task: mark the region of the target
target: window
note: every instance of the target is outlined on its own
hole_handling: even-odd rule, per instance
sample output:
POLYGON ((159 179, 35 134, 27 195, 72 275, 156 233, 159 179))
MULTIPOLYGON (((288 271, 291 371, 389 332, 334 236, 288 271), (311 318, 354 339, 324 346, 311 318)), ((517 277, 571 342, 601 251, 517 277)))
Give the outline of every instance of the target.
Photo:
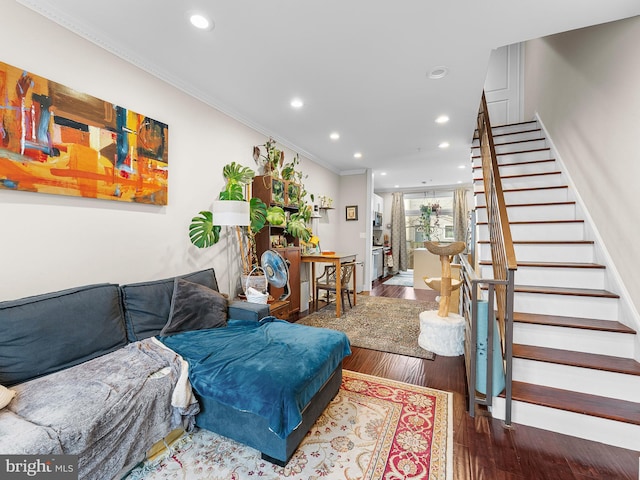
POLYGON ((443 191, 408 193, 404 193, 407 249, 409 253, 409 268, 413 268, 413 248, 424 248, 424 241, 453 241, 453 191, 443 191))

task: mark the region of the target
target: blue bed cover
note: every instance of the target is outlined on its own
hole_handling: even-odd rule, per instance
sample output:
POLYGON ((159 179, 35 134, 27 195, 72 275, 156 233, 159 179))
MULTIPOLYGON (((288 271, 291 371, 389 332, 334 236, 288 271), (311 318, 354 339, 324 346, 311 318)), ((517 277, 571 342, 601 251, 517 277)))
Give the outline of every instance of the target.
POLYGON ((229 320, 226 327, 185 332, 166 337, 157 337, 167 346, 182 356, 189 363, 189 376, 193 389, 198 395, 209 398, 242 411, 246 411, 267 419, 271 430, 281 438, 286 438, 301 422, 303 408, 318 391, 343 359, 351 353, 348 337, 341 331, 300 325, 271 317, 266 317, 259 322, 246 320, 229 320))

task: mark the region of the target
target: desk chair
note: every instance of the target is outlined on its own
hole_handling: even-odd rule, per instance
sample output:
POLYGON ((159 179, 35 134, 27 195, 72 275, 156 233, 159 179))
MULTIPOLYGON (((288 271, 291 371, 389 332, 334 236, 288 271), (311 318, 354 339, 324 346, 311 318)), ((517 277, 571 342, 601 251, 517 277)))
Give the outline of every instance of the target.
MULTIPOLYGON (((336 269, 335 265, 327 265, 322 275, 316 278, 315 284, 314 309, 316 312, 318 308, 319 290, 326 290, 326 298, 327 306, 330 302, 330 293, 336 293, 336 269)), ((344 305, 344 294, 346 294, 350 309, 352 307, 350 293, 356 294, 350 285, 356 262, 341 263, 341 296, 343 307, 344 305)))

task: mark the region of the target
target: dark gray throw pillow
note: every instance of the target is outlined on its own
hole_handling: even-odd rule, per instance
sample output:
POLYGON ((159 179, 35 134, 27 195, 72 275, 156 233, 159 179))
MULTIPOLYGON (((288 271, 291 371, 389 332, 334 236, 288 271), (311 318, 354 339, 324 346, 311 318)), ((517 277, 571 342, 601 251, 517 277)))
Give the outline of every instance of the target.
POLYGON ((159 336, 168 336, 187 331, 223 327, 227 325, 227 299, 220 293, 205 286, 187 281, 177 277, 174 282, 174 288, 168 321, 161 331, 159 336))

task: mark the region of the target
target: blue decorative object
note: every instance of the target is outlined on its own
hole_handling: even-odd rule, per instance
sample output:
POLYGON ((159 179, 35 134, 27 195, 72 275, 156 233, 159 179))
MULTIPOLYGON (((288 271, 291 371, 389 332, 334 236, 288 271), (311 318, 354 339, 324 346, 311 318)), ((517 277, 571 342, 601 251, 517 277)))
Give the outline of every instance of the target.
MULTIPOLYGON (((476 390, 485 395, 487 390, 488 342, 488 301, 478 301, 477 321, 476 382, 476 390)), ((492 389, 492 396, 496 396, 500 394, 505 387, 505 376, 503 366, 503 358, 497 323, 492 313, 491 320, 494 324, 493 335, 492 389)))

